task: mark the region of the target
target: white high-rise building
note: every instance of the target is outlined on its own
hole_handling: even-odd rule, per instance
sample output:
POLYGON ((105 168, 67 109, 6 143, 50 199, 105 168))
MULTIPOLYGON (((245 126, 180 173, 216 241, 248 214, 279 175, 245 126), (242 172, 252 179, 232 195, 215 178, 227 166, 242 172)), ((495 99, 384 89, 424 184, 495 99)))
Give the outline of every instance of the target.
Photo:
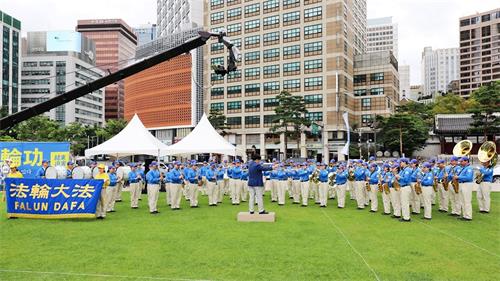
POLYGON ((432 50, 432 47, 425 47, 423 53, 422 53, 421 68, 423 91, 424 96, 432 96, 433 100, 439 92, 446 93, 448 84, 452 81, 459 79, 459 48, 449 48, 432 50))
POLYGON ((392 51, 394 56, 398 59, 398 24, 392 22, 392 17, 384 17, 378 18, 368 19, 367 24, 367 52, 369 53, 389 50, 392 51))
POLYGON ((157 26, 158 25, 149 23, 147 24, 141 25, 135 28, 133 28, 134 33, 137 35, 137 46, 139 46, 150 42, 156 39, 157 37, 157 26))
POLYGON ((18 112, 20 108, 20 82, 19 84, 20 70, 19 64, 21 48, 20 39, 21 22, 15 18, 1 11, 0 12, 0 56, 2 59, 0 63, 0 72, 1 78, 0 91, 1 95, 0 102, 0 115, 6 114, 5 115, 18 112))
POLYGON ((157 35, 160 37, 181 31, 186 30, 203 25, 203 1, 199 0, 157 0, 157 35))
POLYGON ((399 65, 398 70, 399 74, 400 90, 399 97, 400 101, 403 97, 403 96, 407 98, 408 99, 415 100, 419 97, 415 97, 411 96, 410 85, 410 66, 408 65, 399 65))

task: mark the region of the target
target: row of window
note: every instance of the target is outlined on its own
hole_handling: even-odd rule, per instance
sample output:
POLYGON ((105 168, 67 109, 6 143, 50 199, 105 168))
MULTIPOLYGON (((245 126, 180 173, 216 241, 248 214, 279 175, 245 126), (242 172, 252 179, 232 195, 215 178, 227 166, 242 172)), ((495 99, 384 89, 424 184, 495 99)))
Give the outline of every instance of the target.
MULTIPOLYGON (((275 0, 267 0, 263 1, 262 5, 264 12, 273 11, 278 10, 280 6, 280 2, 282 2, 283 9, 286 9, 300 6, 300 0, 281 0, 283 1, 275 0)), ((210 0, 210 5, 211 9, 215 9, 220 8, 224 6, 224 0, 210 0)), ((231 6, 232 5, 241 3, 241 0, 226 0, 227 6, 231 6)), ((306 5, 321 2, 321 0, 304 0, 304 5, 306 5)), ((258 8, 252 7, 248 10, 254 11, 258 8)), ((258 6, 261 4, 256 3, 248 6, 258 6)))
MULTIPOLYGON (((303 98, 306 105, 314 104, 318 105, 323 103, 323 96, 320 94, 314 94, 312 95, 305 95, 303 98)), ((260 109, 261 100, 259 98, 254 100, 248 100, 244 101, 245 109, 260 109)), ((264 108, 270 108, 278 106, 278 100, 275 98, 263 98, 263 104, 264 108)), ((227 103, 227 110, 242 110, 242 101, 231 101, 227 103)), ((216 102, 210 104, 210 109, 215 110, 224 110, 224 102, 216 102)))
MULTIPOLYGON (((304 39, 315 38, 321 36, 323 31, 322 24, 316 24, 312 25, 304 26, 303 30, 304 34, 304 39)), ((299 27, 283 30, 283 40, 287 41, 291 41, 300 40, 301 29, 299 27)), ((256 19, 258 20, 253 20, 244 22, 244 26, 245 32, 249 32, 258 31, 260 28, 260 20, 256 19)), ((240 34, 242 30, 242 23, 236 23, 227 26, 227 31, 229 36, 234 36, 240 34)), ((211 32, 217 32, 221 31, 224 27, 213 28, 211 32)), ((279 31, 268 36, 278 37, 276 38, 279 39, 279 31)), ((266 36, 264 33, 264 40, 266 36)))
POLYGON ((367 96, 368 94, 373 96, 380 95, 384 95, 384 88, 373 88, 368 90, 366 89, 358 89, 354 90, 354 96, 367 96))
MULTIPOLYGON (((370 80, 371 82, 375 82, 384 81, 384 73, 382 72, 378 73, 372 73, 368 76, 370 76, 370 80)), ((367 76, 366 74, 363 74, 359 75, 355 75, 354 78, 354 82, 355 84, 360 83, 366 83, 367 81, 367 76)))
MULTIPOLYGON (((256 115, 256 116, 244 116, 245 127, 247 128, 256 127, 260 127, 260 120, 261 120, 260 116, 256 115)), ((227 117, 226 121, 227 125, 233 128, 242 126, 242 117, 227 117)), ((310 112, 305 114, 305 117, 311 121, 323 121, 323 112, 310 112)), ((264 115, 263 122, 264 126, 276 123, 275 115, 264 115)))
MULTIPOLYGON (((317 55, 322 53, 323 48, 322 42, 321 41, 317 42, 312 42, 303 44, 303 49, 304 55, 317 55)), ((287 58, 291 56, 300 56, 301 49, 301 45, 294 45, 290 46, 283 47, 283 58, 287 58)), ((249 49, 253 47, 260 47, 261 40, 259 35, 255 36, 251 36, 244 39, 245 48, 249 49)), ((271 42, 279 43, 279 32, 274 32, 272 33, 264 34, 263 38, 264 44, 271 42)), ((264 58, 279 58, 280 54, 280 48, 275 48, 273 49, 264 50, 263 53, 264 58)), ((219 43, 212 43, 211 46, 211 53, 222 53, 224 49, 223 44, 219 43)), ((241 39, 237 39, 232 41, 238 48, 241 48, 241 39)))
POLYGON ((39 66, 41 67, 52 66, 54 65, 53 61, 42 61, 38 62, 34 61, 25 61, 27 62, 23 62, 23 67, 35 67, 39 66))
MULTIPOLYGON (((309 77, 304 79, 304 85, 305 89, 312 90, 309 88, 314 87, 314 89, 321 89, 323 84, 323 77, 309 77)), ((255 80, 261 78, 261 71, 260 67, 256 67, 252 68, 245 68, 244 75, 246 80, 255 80)), ((283 80, 283 90, 296 89, 300 89, 301 83, 301 79, 292 79, 288 80, 283 80)), ((237 70, 227 75, 228 82, 232 82, 232 80, 241 80, 241 70, 237 70)), ((214 82, 219 81, 223 81, 224 77, 215 73, 211 73, 211 81, 214 82)), ((272 82, 264 82, 264 90, 266 90, 266 85, 270 83, 277 83, 277 90, 279 90, 279 82, 276 81, 272 82)), ((267 75, 270 75, 271 71, 276 71, 271 68, 266 69, 266 67, 263 68, 268 72, 264 72, 264 77, 268 73, 267 75)), ((294 69, 292 65, 290 69, 294 69)))
MULTIPOLYGON (((320 19, 322 16, 322 6, 314 7, 313 8, 305 9, 303 17, 305 22, 315 19, 320 19)), ((295 12, 283 13, 282 18, 283 24, 286 25, 296 23, 300 20, 300 11, 293 11, 295 12)), ((244 7, 244 12, 246 17, 251 16, 258 15, 260 12, 260 5, 256 3, 244 7)), ((237 19, 241 18, 242 12, 242 7, 237 8, 229 9, 226 14, 227 20, 237 19)), ((279 14, 274 16, 264 17, 264 27, 279 24, 280 18, 279 14)), ((224 21, 224 11, 212 13, 210 17, 212 25, 224 21)))

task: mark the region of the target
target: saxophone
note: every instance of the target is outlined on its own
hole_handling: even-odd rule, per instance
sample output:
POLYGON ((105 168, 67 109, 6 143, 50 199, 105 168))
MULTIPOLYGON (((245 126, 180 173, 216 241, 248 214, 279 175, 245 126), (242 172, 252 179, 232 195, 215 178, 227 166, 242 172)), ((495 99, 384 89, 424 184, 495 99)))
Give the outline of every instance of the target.
POLYGON ((437 192, 438 191, 437 187, 438 189, 438 181, 437 177, 434 177, 433 186, 434 192, 437 192))
POLYGON ((379 172, 378 179, 378 191, 382 193, 383 191, 382 176, 379 172))
POLYGON ((366 189, 369 193, 371 191, 371 187, 369 181, 366 181, 365 185, 366 187, 366 189))
POLYGON ((421 183, 418 181, 417 181, 414 186, 415 190, 415 193, 418 195, 422 194, 422 190, 421 183))
POLYGON ((329 184, 330 186, 334 186, 336 177, 336 172, 332 172, 328 174, 329 184))
POLYGON ((354 175, 354 171, 351 167, 351 169, 349 169, 348 176, 348 180, 350 181, 354 181, 355 177, 354 175))
POLYGON ((315 169, 312 174, 311 174, 309 178, 311 182, 315 183, 313 184, 318 184, 319 182, 319 173, 317 169, 315 169))
POLYGON ((398 191, 399 191, 401 187, 398 180, 397 181, 396 176, 394 176, 393 181, 393 183, 392 183, 395 190, 398 191))
POLYGON ((458 194, 459 192, 459 184, 458 179, 454 178, 454 177, 456 174, 455 170, 454 172, 453 170, 453 178, 451 184, 454 190, 454 192, 458 194))

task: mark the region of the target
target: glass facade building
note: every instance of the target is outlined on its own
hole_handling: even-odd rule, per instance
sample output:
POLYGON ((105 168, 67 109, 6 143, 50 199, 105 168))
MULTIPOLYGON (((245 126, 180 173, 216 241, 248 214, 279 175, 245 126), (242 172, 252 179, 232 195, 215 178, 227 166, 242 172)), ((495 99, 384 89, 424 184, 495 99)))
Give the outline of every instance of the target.
POLYGON ((1 87, 0 110, 1 116, 18 112, 20 109, 20 85, 19 81, 20 73, 20 64, 21 40, 20 36, 21 26, 21 22, 15 18, 0 10, 0 40, 1 46, 0 51, 0 55, 2 59, 0 65, 0 72, 2 79, 1 87))

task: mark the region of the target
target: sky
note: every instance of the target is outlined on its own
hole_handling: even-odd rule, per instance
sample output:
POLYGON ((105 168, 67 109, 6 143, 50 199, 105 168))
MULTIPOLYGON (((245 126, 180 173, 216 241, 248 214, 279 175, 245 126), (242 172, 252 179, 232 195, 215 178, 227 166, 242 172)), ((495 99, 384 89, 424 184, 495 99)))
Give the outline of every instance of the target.
MULTIPOLYGON (((499 0, 367 0, 368 8, 368 18, 392 16, 394 22, 398 23, 399 31, 399 65, 410 64, 411 85, 420 84, 420 61, 423 48, 427 46, 434 48, 447 48, 458 47, 458 21, 460 17, 490 10, 500 7, 499 0)), ((0 0, 0 10, 5 12, 21 20, 23 32, 32 31, 61 30, 74 30, 78 19, 121 18, 133 27, 143 24, 156 22, 156 0, 86 0, 82 1, 70 0, 0 0)))

